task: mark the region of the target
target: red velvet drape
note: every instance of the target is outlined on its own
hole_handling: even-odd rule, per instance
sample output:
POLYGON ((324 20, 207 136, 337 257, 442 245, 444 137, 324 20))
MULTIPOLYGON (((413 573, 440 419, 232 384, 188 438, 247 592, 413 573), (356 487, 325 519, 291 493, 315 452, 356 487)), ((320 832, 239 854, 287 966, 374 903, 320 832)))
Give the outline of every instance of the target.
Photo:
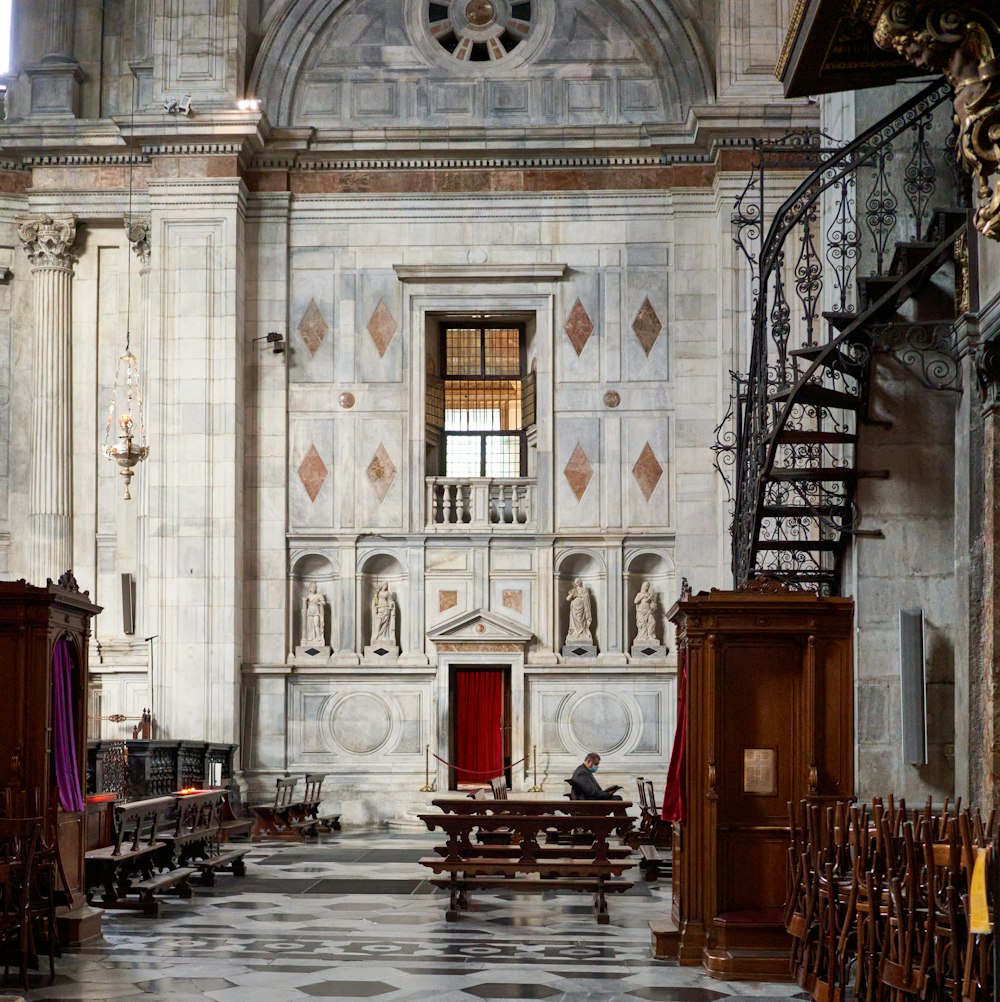
POLYGON ((687 648, 681 648, 679 655, 678 675, 679 679, 677 714, 677 723, 671 757, 668 771, 661 815, 663 820, 684 822, 686 818, 686 799, 683 776, 686 742, 687 724, 686 690, 687 686, 687 648))
POLYGON ((456 714, 456 747, 453 760, 457 768, 458 782, 487 782, 492 778, 504 774, 502 728, 504 684, 504 671, 459 669, 456 673, 455 686, 456 714))

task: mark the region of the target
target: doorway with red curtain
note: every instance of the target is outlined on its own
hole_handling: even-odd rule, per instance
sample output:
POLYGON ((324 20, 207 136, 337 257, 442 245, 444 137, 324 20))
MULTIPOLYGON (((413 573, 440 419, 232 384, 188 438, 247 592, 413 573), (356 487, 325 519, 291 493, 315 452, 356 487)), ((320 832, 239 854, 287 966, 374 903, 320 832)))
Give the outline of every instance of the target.
POLYGON ((452 768, 449 787, 453 790, 465 785, 482 786, 495 776, 506 775, 509 786, 510 740, 510 669, 506 666, 491 665, 472 667, 451 667, 450 687, 452 768))

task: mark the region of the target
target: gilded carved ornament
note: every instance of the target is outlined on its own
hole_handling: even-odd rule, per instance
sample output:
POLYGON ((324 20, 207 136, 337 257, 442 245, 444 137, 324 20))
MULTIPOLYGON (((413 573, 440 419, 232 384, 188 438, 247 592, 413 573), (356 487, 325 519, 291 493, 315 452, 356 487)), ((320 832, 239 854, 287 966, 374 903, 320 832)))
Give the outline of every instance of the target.
POLYGON ((872 3, 868 0, 855 6, 875 26, 874 39, 879 47, 896 51, 916 66, 944 74, 955 91, 954 108, 959 131, 957 157, 964 169, 978 180, 980 204, 974 216, 975 226, 988 238, 1000 241, 1000 184, 990 186, 989 179, 1000 170, 1000 59, 1000 26, 995 16, 985 12, 983 3, 952 4, 917 0, 895 0, 872 3))

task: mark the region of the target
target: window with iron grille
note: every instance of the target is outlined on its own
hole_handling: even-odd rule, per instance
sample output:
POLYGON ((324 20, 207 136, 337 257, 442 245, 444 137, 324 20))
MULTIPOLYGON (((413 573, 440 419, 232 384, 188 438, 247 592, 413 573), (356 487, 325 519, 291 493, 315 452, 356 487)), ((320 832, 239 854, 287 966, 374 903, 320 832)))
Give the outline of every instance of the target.
POLYGON ((448 477, 520 478, 526 475, 526 448, 524 398, 525 368, 525 341, 523 325, 476 326, 449 322, 442 325, 443 370, 438 402, 444 444, 443 457, 444 475, 448 477))

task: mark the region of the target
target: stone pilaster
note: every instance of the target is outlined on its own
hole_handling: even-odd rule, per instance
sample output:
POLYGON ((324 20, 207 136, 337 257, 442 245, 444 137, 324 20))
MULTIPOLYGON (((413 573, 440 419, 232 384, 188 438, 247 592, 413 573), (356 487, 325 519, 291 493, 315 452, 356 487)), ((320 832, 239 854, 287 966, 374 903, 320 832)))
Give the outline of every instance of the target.
POLYGON ((17 230, 34 275, 34 342, 32 372, 32 436, 29 505, 29 571, 31 581, 42 586, 47 578, 55 579, 73 565, 72 542, 72 411, 71 378, 72 284, 75 255, 71 252, 77 234, 74 216, 52 217, 45 215, 19 218, 17 230))
POLYGON ((83 73, 74 55, 74 43, 77 0, 48 0, 46 5, 47 53, 39 62, 23 67, 30 82, 30 115, 76 117, 79 113, 80 84, 83 80, 83 73))
POLYGON ((976 369, 983 406, 983 518, 982 535, 983 559, 982 636, 984 734, 982 764, 984 774, 978 783, 976 776, 970 777, 974 796, 981 789, 984 799, 983 806, 987 809, 1000 803, 1000 340, 986 340, 979 347, 976 358, 976 369))
MULTIPOLYGON (((151 225, 149 216, 133 216, 125 219, 125 228, 128 241, 139 262, 139 283, 137 311, 138 321, 135 328, 131 330, 133 348, 138 358, 140 384, 145 392, 146 386, 146 364, 149 333, 149 290, 151 259, 150 236, 151 225)), ((143 612, 148 595, 147 562, 146 558, 149 522, 149 507, 148 476, 138 475, 138 494, 135 570, 137 594, 135 632, 139 637, 145 633, 146 622, 143 612)), ((127 321, 131 328, 132 321, 130 316, 127 321)))

